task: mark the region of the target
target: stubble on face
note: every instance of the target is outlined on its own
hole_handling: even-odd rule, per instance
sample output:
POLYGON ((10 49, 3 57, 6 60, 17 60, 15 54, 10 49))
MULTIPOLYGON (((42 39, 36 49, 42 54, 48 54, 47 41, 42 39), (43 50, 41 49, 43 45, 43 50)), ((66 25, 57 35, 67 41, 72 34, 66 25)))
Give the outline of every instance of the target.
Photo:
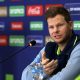
POLYGON ((47 23, 48 21, 48 27, 51 38, 57 43, 59 44, 63 44, 67 42, 70 37, 70 35, 72 31, 71 23, 69 22, 70 23, 66 22, 66 21, 62 15, 58 15, 53 18, 48 18, 47 23))

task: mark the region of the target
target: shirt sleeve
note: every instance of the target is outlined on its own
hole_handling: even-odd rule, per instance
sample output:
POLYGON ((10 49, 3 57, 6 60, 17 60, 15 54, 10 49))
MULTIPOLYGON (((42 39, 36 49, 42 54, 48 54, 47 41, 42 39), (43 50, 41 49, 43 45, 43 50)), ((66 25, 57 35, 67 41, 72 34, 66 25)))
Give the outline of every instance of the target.
POLYGON ((41 61, 41 54, 44 52, 45 46, 39 53, 36 57, 31 64, 38 63, 41 61))
POLYGON ((80 44, 78 44, 74 49, 71 54, 69 59, 65 68, 64 68, 59 72, 48 79, 49 80, 74 80, 80 73, 80 44))

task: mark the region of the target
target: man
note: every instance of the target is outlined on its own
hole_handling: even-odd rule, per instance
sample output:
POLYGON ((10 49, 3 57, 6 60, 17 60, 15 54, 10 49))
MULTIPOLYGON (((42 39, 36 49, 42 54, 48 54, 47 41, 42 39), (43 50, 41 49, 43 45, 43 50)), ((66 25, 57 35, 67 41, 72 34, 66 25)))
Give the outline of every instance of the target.
MULTIPOLYGON (((48 27, 49 33, 51 37, 54 41, 55 42, 51 44, 53 44, 53 50, 52 54, 55 55, 52 57, 55 57, 51 60, 45 56, 49 55, 47 54, 49 53, 45 52, 45 47, 43 48, 31 64, 38 62, 42 61, 40 62, 42 63, 45 74, 45 80, 74 80, 80 73, 80 49, 79 36, 75 34, 73 30, 73 26, 70 16, 69 12, 63 7, 50 7, 46 12, 46 20, 48 24, 48 27)), ((25 68, 22 74, 22 80, 32 80, 30 69, 31 69, 29 64, 27 67, 28 68, 25 68)))

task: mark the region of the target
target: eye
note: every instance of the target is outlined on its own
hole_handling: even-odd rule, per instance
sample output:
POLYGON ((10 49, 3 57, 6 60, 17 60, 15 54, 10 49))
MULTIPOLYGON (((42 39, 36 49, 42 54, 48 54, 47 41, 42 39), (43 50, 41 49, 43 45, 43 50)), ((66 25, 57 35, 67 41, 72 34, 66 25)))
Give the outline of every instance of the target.
POLYGON ((53 29, 55 27, 53 26, 48 26, 49 29, 53 29))
POLYGON ((60 24, 58 24, 57 27, 61 27, 64 26, 64 23, 60 24))

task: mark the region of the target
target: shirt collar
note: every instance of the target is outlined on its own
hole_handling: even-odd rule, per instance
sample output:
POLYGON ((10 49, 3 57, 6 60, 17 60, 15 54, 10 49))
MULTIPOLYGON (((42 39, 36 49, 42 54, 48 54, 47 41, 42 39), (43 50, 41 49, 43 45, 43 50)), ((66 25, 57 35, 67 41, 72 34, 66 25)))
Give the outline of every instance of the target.
POLYGON ((73 47, 76 42, 76 34, 73 32, 72 31, 72 35, 66 46, 63 50, 64 51, 60 51, 59 47, 58 49, 57 47, 57 55, 64 54, 65 54, 69 51, 70 51, 72 47, 73 47))

